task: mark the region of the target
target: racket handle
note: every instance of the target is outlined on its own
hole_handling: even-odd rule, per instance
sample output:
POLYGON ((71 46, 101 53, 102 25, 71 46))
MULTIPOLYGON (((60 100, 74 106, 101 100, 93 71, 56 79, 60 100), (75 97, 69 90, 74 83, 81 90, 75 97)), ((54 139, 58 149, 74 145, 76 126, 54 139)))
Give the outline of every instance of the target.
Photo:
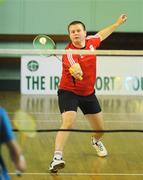
MULTIPOLYGON (((71 67, 69 70, 71 74, 74 72, 74 71, 71 67)), ((83 80, 83 77, 81 75, 78 80, 83 80)))
POLYGON ((83 77, 81 76, 80 75, 79 80, 83 80, 83 77))

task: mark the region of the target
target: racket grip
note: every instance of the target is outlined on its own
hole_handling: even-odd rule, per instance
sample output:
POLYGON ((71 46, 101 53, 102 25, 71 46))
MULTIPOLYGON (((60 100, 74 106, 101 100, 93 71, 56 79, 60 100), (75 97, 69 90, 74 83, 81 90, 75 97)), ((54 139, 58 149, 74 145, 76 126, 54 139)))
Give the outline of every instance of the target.
POLYGON ((79 80, 83 80, 83 77, 81 76, 80 75, 79 80))
MULTIPOLYGON (((74 71, 71 67, 69 70, 72 75, 74 72, 74 71)), ((81 75, 78 80, 83 80, 83 77, 81 75)))

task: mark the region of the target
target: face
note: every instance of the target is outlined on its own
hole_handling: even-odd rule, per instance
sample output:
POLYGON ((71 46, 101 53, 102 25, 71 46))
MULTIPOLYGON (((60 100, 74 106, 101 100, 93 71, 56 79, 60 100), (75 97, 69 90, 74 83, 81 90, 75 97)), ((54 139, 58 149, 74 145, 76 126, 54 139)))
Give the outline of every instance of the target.
POLYGON ((78 47, 81 43, 81 47, 84 43, 85 45, 85 42, 86 32, 81 24, 74 24, 76 25, 71 25, 69 28, 69 36, 72 42, 75 46, 77 45, 78 47))

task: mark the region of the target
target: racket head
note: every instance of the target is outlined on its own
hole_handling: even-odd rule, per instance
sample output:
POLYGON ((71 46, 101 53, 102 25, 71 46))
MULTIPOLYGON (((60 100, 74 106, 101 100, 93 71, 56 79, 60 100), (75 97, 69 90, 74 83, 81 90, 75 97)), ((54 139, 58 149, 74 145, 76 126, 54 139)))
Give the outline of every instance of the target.
POLYGON ((49 36, 45 35, 39 35, 35 37, 33 41, 33 45, 35 49, 44 49, 42 50, 46 49, 45 50, 51 49, 55 49, 56 48, 56 44, 55 43, 49 36))
POLYGON ((36 124, 35 120, 33 116, 26 112, 21 110, 17 110, 14 114, 13 121, 14 126, 26 136, 26 137, 30 137, 31 138, 36 136, 36 124))

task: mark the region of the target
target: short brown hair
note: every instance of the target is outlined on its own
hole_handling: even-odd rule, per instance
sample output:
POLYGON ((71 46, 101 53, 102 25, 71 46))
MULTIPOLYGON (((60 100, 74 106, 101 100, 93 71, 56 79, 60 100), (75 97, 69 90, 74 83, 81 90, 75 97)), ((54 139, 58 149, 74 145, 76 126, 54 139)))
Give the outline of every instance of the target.
POLYGON ((84 30, 86 30, 85 24, 83 22, 79 21, 72 21, 68 26, 68 32, 71 25, 81 24, 84 30))

